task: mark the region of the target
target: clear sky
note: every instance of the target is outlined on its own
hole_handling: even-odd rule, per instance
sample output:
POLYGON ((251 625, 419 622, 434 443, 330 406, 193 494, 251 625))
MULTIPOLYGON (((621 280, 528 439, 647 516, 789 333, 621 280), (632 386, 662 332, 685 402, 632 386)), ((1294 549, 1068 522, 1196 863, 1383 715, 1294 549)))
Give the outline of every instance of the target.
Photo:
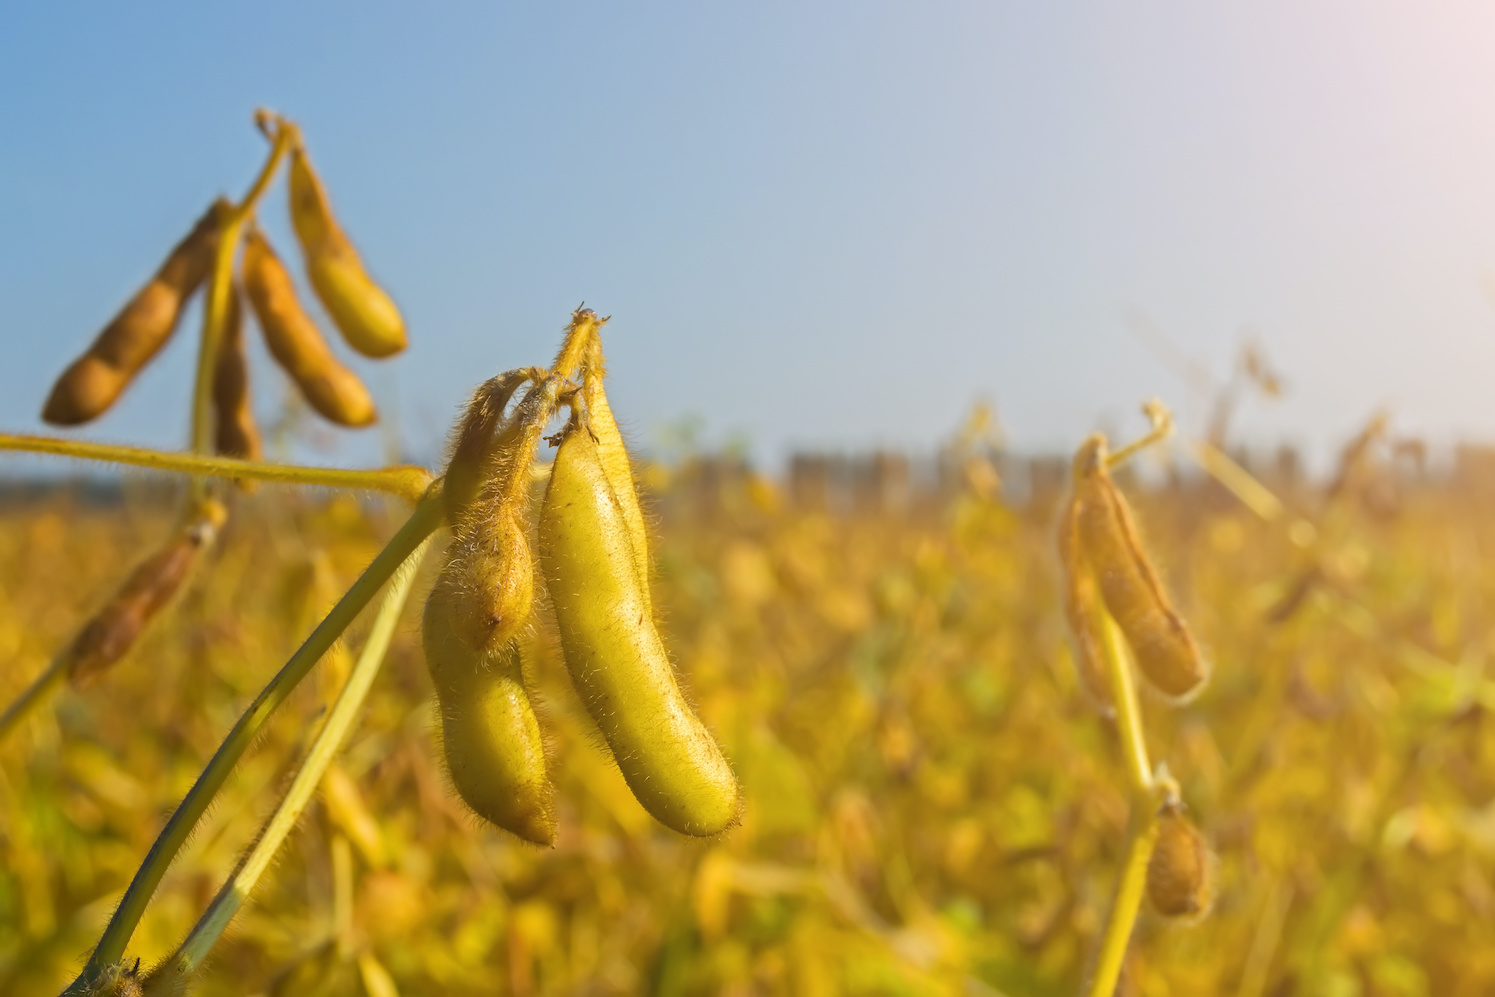
MULTIPOLYGON (((548 360, 569 310, 582 300, 615 317, 608 333, 613 403, 646 444, 658 427, 695 413, 714 441, 744 433, 767 462, 799 446, 932 446, 975 399, 990 398, 1019 447, 1069 446, 1096 425, 1127 426, 1139 399, 1158 393, 1191 415, 1186 385, 1128 330, 1139 314, 1205 365, 1224 371, 1249 327, 1290 382, 1286 400, 1246 406, 1240 426, 1254 440, 1334 441, 1381 404, 1392 405, 1400 427, 1444 440, 1495 435, 1495 11, 1486 4, 1394 5, 1362 2, 1134 3, 385 4, 6 4, 0 19, 0 428, 34 431, 49 382, 145 278, 214 194, 243 192, 265 151, 250 114, 264 104, 299 121, 345 226, 408 315, 413 346, 394 363, 357 362, 414 451, 429 456, 468 388, 496 370, 548 360)), ((192 345, 181 335, 91 437, 182 445, 192 345)), ((259 348, 260 410, 272 412, 283 383, 259 348)), ((378 451, 366 433, 328 458, 361 463, 378 451)), ((261 212, 289 251, 281 188, 261 212)))

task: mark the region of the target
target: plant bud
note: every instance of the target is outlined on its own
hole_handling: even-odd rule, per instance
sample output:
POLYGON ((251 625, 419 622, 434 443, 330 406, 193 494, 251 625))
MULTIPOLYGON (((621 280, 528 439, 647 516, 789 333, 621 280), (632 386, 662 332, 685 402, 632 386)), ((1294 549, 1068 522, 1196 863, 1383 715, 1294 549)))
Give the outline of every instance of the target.
POLYGON ((1213 858, 1201 834, 1186 817, 1180 804, 1170 802, 1165 804, 1157 816, 1157 835, 1147 871, 1146 889, 1151 903, 1158 912, 1167 917, 1188 917, 1204 914, 1212 903, 1212 872, 1213 858))
POLYGON ((1141 543, 1128 506, 1106 469, 1106 446, 1104 436, 1089 437, 1074 458, 1073 473, 1077 531, 1083 553, 1096 578, 1104 603, 1131 647, 1141 673, 1160 691, 1174 697, 1186 696, 1201 688, 1208 675, 1207 668, 1185 623, 1173 607, 1141 543))
POLYGON ((305 257, 308 277, 317 295, 350 346, 367 356, 378 358, 401 352, 408 343, 403 318, 391 298, 368 275, 357 253, 332 214, 326 194, 303 149, 299 145, 292 150, 289 174, 291 217, 305 257))
POLYGON ((243 336, 243 307, 239 289, 231 286, 226 317, 216 360, 212 394, 216 420, 216 451, 226 456, 260 461, 263 452, 261 438, 253 416, 249 387, 248 359, 243 336))
POLYGON ((593 436, 572 425, 559 446, 542 505, 539 534, 542 565, 558 623, 565 662, 584 705, 601 730, 624 777, 636 798, 657 820, 682 833, 700 836, 717 835, 737 821, 741 803, 738 784, 718 745, 685 698, 650 613, 625 516, 604 469, 593 436))
POLYGON ((81 356, 58 378, 45 404, 41 418, 54 425, 70 426, 89 422, 108 410, 138 373, 163 347, 175 329, 185 302, 212 270, 221 225, 232 206, 221 198, 211 206, 185 238, 177 244, 151 280, 137 292, 81 356))
POLYGON ((529 841, 546 846, 553 843, 555 836, 554 788, 547 774, 542 737, 533 707, 524 688, 518 642, 511 639, 488 651, 478 651, 463 635, 464 626, 458 622, 464 611, 457 605, 453 589, 441 579, 427 601, 422 629, 423 645, 441 710, 443 751, 454 789, 475 814, 529 841))
POLYGON ((357 376, 338 361, 297 298, 291 277, 262 234, 255 228, 246 234, 243 261, 243 283, 271 354, 292 379, 313 408, 330 421, 348 427, 363 427, 375 421, 378 414, 367 390, 357 376))
POLYGON ((86 688, 128 652, 144 629, 181 587, 201 550, 211 542, 226 518, 226 510, 217 502, 209 502, 196 519, 180 531, 160 550, 138 566, 120 590, 82 630, 70 650, 67 675, 74 688, 86 688))

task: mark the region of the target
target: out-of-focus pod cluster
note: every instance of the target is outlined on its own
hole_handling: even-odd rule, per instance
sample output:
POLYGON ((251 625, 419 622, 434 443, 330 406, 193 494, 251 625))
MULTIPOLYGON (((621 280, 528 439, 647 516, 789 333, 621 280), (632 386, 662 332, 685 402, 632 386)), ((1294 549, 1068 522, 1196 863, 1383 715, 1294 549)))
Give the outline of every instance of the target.
MULTIPOLYGON (((571 408, 538 510, 538 560, 571 679, 636 798, 657 820, 684 834, 710 837, 735 823, 741 806, 738 782, 715 740, 687 701, 653 620, 648 537, 627 451, 605 397, 597 317, 585 309, 575 315, 569 337, 581 384, 566 382, 564 398, 571 408)), ((556 838, 555 792, 547 772, 542 732, 523 682, 519 637, 534 615, 536 580, 529 536, 533 501, 530 484, 534 445, 570 370, 516 370, 493 379, 479 388, 452 442, 445 492, 452 535, 446 563, 427 602, 422 630, 427 660, 441 705, 444 753, 454 787, 473 812, 527 840, 548 845, 556 838), (504 413, 517 392, 528 386, 509 416, 504 413)))
MULTIPOLYGON (((245 227, 229 224, 238 209, 222 197, 213 203, 152 277, 57 380, 43 408, 42 419, 57 426, 86 424, 104 414, 174 334, 187 302, 200 287, 211 283, 223 233, 243 234, 243 252, 237 277, 231 281, 222 333, 218 340, 213 389, 217 451, 229 456, 258 459, 261 454, 260 436, 253 419, 242 330, 242 294, 247 296, 270 353, 316 412, 338 425, 362 428, 378 418, 372 397, 357 375, 338 360, 298 297, 292 276, 251 217, 245 227)), ((408 345, 404 321, 389 295, 369 276, 360 257, 333 214, 324 186, 310 164, 299 129, 291 122, 262 113, 261 127, 288 130, 290 150, 289 193, 291 219, 312 289, 347 343, 364 357, 385 358, 401 351, 408 345)))
MULTIPOLYGON (((186 304, 200 288, 206 288, 200 376, 211 377, 202 400, 212 405, 211 439, 197 439, 194 410, 194 445, 234 458, 261 460, 263 442, 254 417, 244 327, 246 296, 269 351, 313 409, 328 420, 345 427, 366 427, 378 419, 374 401, 357 374, 340 362, 298 298, 293 278, 254 220, 254 204, 289 152, 290 214, 311 286, 346 341, 364 356, 386 358, 406 348, 404 320, 386 292, 372 279, 332 212, 325 190, 310 164, 298 126, 263 110, 256 120, 274 147, 259 181, 241 205, 222 197, 214 201, 153 275, 55 382, 42 410, 43 420, 62 427, 89 423, 107 412, 177 330, 186 304), (215 329, 212 302, 214 285, 227 290, 215 329)), ((88 685, 121 658, 179 587, 227 517, 223 505, 196 493, 183 514, 184 526, 138 568, 71 644, 58 663, 76 686, 88 685)))

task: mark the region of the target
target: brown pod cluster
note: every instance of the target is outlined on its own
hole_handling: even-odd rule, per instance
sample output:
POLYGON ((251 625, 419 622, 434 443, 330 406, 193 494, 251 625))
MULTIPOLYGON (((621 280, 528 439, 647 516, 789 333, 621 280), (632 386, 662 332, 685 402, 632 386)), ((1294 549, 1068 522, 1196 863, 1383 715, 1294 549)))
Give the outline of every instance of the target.
POLYGON ((42 411, 42 419, 54 425, 67 426, 87 423, 108 410, 141 369, 162 349, 176 327, 185 302, 211 272, 221 226, 232 206, 221 198, 208 209, 185 238, 177 244, 149 282, 137 292, 78 359, 66 369, 54 385, 42 411))
POLYGON ((1115 620, 1136 657, 1138 668, 1153 686, 1169 696, 1184 697, 1200 689, 1208 676, 1208 669, 1184 621, 1175 610, 1141 542, 1128 505, 1107 470, 1105 437, 1096 435, 1084 441, 1073 462, 1074 532, 1086 562, 1092 572, 1107 610, 1115 620))
POLYGON ((1212 875, 1213 857, 1202 835, 1189 820, 1181 803, 1170 801, 1163 805, 1157 816, 1157 835, 1147 871, 1146 888, 1149 899, 1156 910, 1165 917, 1194 917, 1207 912, 1212 901, 1212 875))
POLYGON ((248 362, 243 333, 243 304, 238 286, 231 286, 227 311, 215 367, 212 396, 216 420, 215 441, 217 452, 226 456, 251 460, 260 460, 263 452, 261 437, 253 416, 250 397, 248 362))
POLYGON ((86 688, 126 654, 149 623, 171 599, 186 579, 201 550, 211 542, 226 518, 226 509, 216 502, 210 502, 160 550, 138 566, 115 596, 86 625, 70 649, 67 674, 69 680, 76 688, 86 688))
POLYGON ((243 284, 271 354, 292 379, 314 409, 330 421, 348 427, 366 426, 376 421, 377 413, 369 392, 356 375, 337 360, 316 325, 300 304, 290 275, 261 232, 252 228, 245 234, 243 264, 243 284))

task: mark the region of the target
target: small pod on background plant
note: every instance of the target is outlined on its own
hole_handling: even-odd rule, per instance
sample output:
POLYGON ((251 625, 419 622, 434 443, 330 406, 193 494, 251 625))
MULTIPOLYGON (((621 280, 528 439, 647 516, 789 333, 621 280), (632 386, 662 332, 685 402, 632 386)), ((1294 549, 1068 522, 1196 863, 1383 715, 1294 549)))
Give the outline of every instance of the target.
POLYGON ((1115 620, 1136 657, 1138 668, 1153 686, 1169 696, 1184 697, 1200 689, 1208 676, 1208 670, 1182 617, 1175 611, 1139 538, 1129 507, 1107 470, 1105 437, 1097 435, 1088 438, 1077 453, 1072 467, 1078 538, 1086 560, 1092 569, 1106 607, 1115 620))
POLYGON ((303 148, 298 144, 292 151, 289 172, 289 191, 292 222, 303 250, 308 277, 316 293, 350 346, 368 357, 382 358, 399 352, 408 345, 403 317, 386 292, 368 275, 356 250, 333 216, 325 190, 311 166, 303 148))
POLYGON ((1063 579, 1063 606, 1073 641, 1073 653, 1080 684, 1088 701, 1106 716, 1114 716, 1114 710, 1108 678, 1096 628, 1100 606, 1100 597, 1093 574, 1085 560, 1079 533, 1080 502, 1073 495, 1066 503, 1060 524, 1058 541, 1063 579))
POLYGON ((1213 857, 1203 837, 1186 816, 1182 804, 1175 801, 1164 802, 1157 816, 1157 835, 1147 871, 1146 890, 1153 907, 1166 917, 1193 917, 1207 912, 1212 901, 1213 857))
POLYGON ((490 650, 478 650, 463 635, 461 592, 444 573, 427 601, 422 628, 423 646, 441 710, 443 752, 454 789, 469 807, 482 818, 529 841, 546 846, 554 842, 556 827, 553 785, 548 777, 542 737, 531 702, 524 688, 518 639, 510 637, 490 650))
POLYGON ((364 427, 375 421, 378 415, 369 393, 357 376, 339 362, 298 300, 290 275, 259 230, 251 228, 244 237, 243 283, 271 355, 290 376, 314 409, 330 421, 348 427, 364 427))
POLYGON ((216 359, 212 395, 216 420, 215 439, 217 452, 226 456, 258 461, 262 456, 262 441, 252 412, 247 354, 243 333, 243 305, 239 288, 234 284, 230 289, 227 312, 216 359))
POLYGON ((625 516, 606 473, 591 434, 573 420, 559 447, 542 504, 539 534, 541 561, 559 628, 565 662, 582 701, 603 734, 620 769, 636 798, 657 820, 682 833, 701 836, 718 834, 738 820, 740 793, 736 778, 717 744, 685 698, 649 610, 625 516))
POLYGON ((211 272, 221 226, 232 206, 221 198, 209 208, 186 237, 176 245, 150 281, 135 294, 82 355, 59 376, 43 408, 42 419, 54 425, 77 425, 93 420, 109 409, 138 373, 165 345, 178 323, 184 303, 211 272))
POLYGON ((209 501, 161 550, 136 567, 124 585, 82 630, 68 653, 67 679, 77 688, 86 688, 126 654, 143 631, 182 586, 201 551, 211 542, 226 519, 226 511, 220 503, 209 501))

